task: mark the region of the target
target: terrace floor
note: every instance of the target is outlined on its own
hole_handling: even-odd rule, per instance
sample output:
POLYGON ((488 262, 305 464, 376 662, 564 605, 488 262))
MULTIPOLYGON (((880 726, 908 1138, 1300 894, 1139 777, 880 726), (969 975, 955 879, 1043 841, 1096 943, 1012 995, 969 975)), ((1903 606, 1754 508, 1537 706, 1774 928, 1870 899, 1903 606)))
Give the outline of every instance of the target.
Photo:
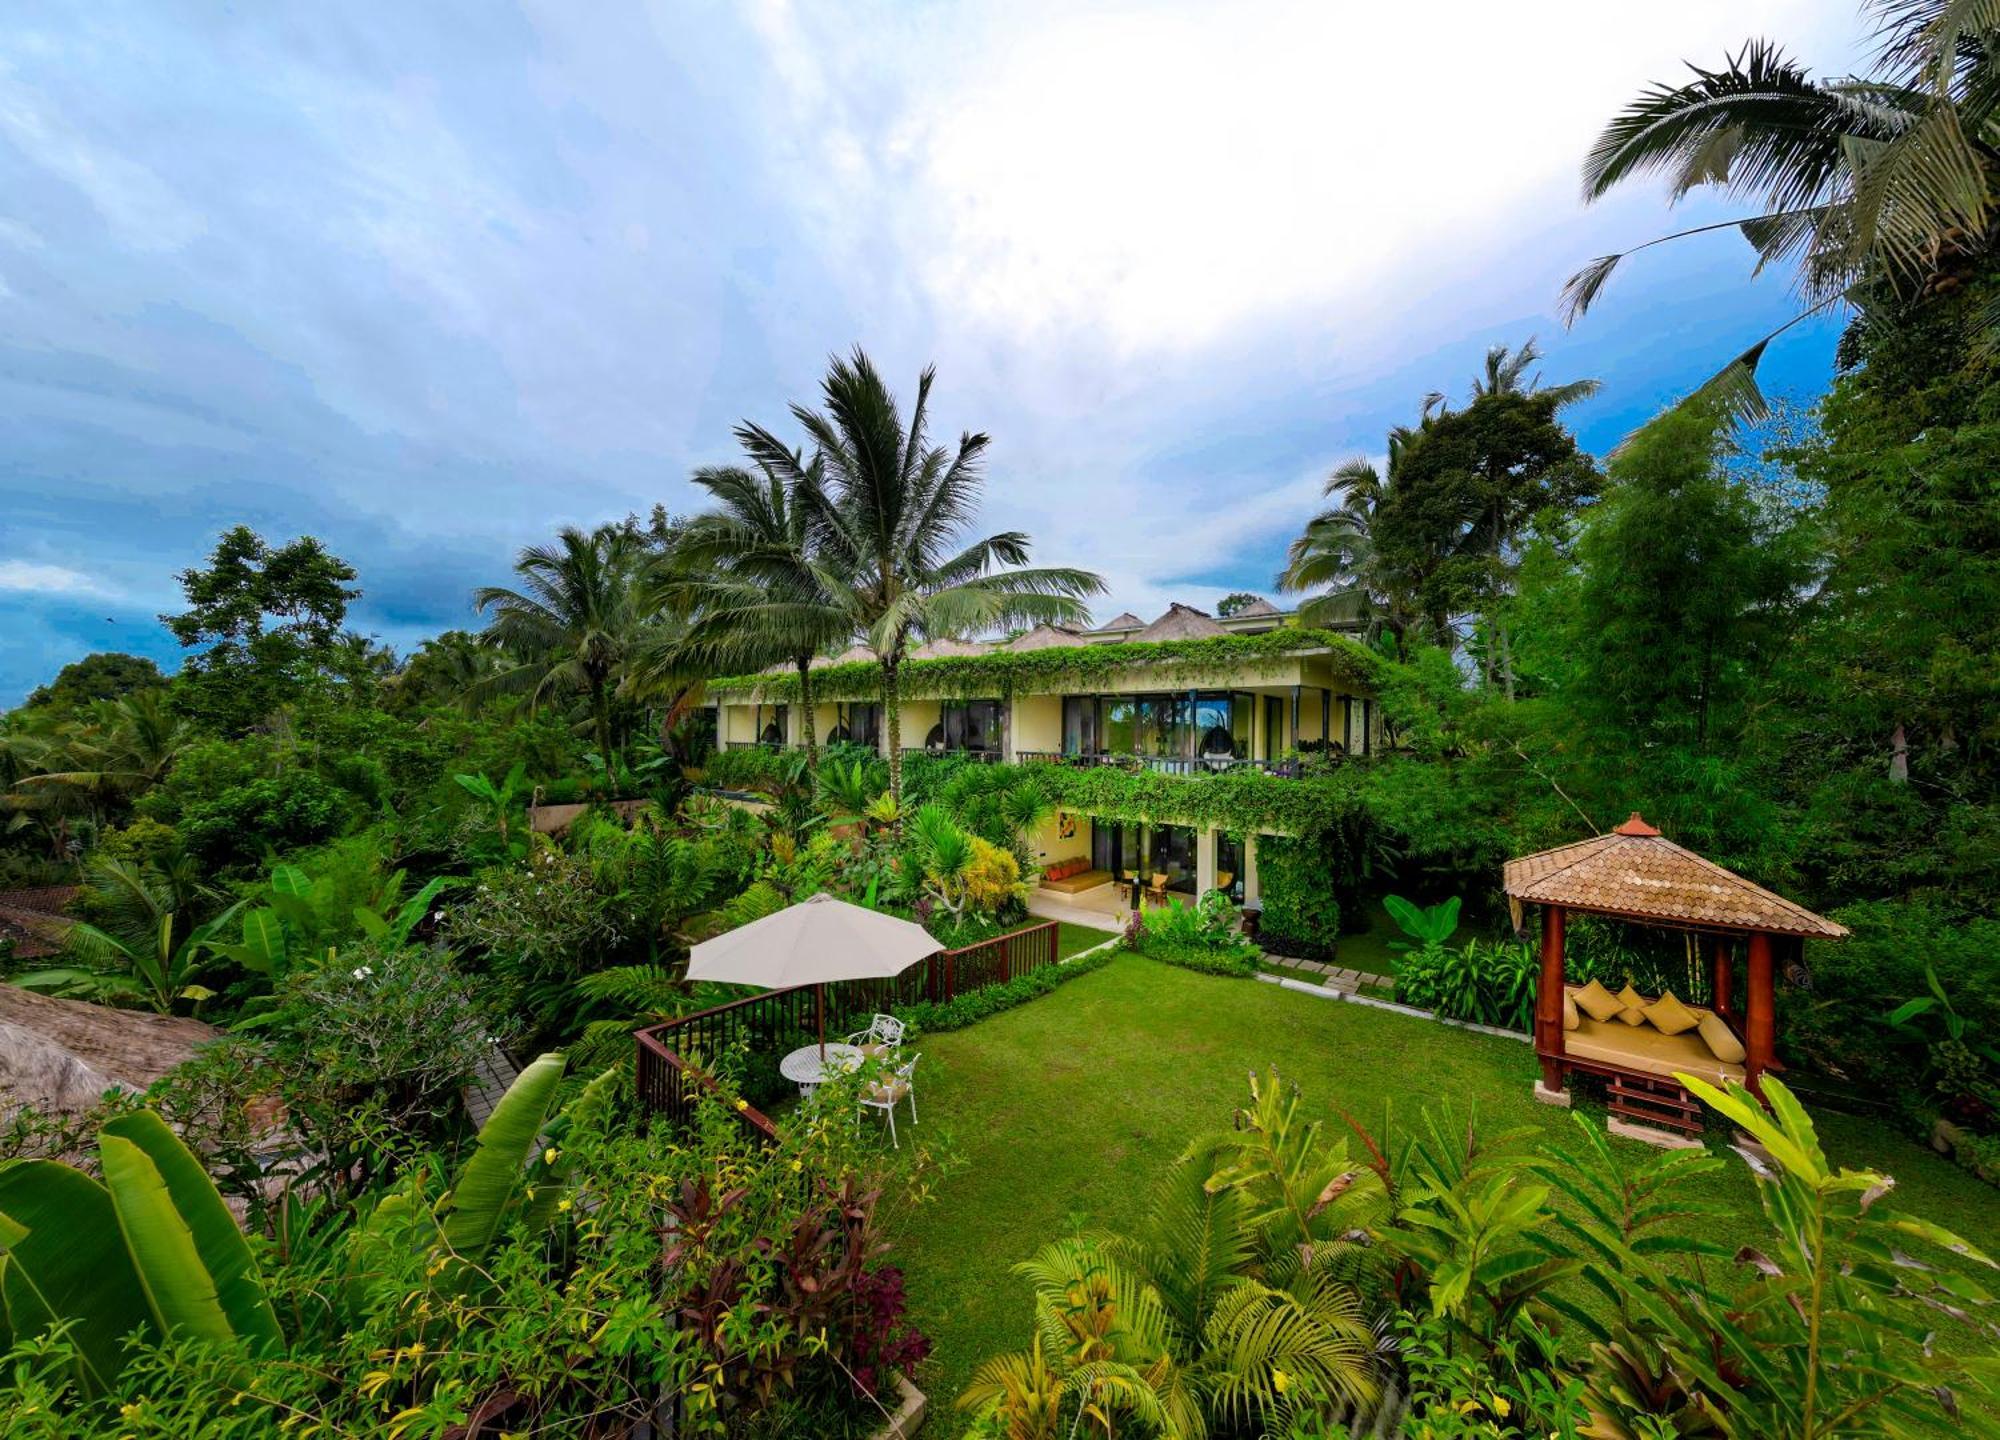
MULTIPOLYGON (((1306 1110, 1340 1130, 1342 1108, 1380 1134, 1387 1108, 1399 1132, 1427 1104, 1475 1105, 1481 1126, 1495 1131, 1525 1127, 1556 1140, 1573 1124, 1569 1113, 1533 1103, 1531 1047, 1357 1005, 1332 1002, 1267 984, 1199 975, 1127 954, 1043 998, 956 1032, 925 1036, 919 1138, 946 1137, 965 1164, 938 1183, 934 1202, 897 1222, 895 1262, 905 1268, 914 1317, 937 1345, 919 1380, 951 1430, 952 1403, 985 1357, 1026 1346, 1031 1328, 1030 1291, 1010 1269, 1052 1239, 1085 1228, 1118 1228, 1140 1215, 1162 1170, 1199 1133, 1228 1126, 1232 1109, 1247 1100, 1246 1076, 1271 1065, 1300 1085, 1306 1110)), ((1897 1177, 1899 1207, 1938 1222, 1988 1251, 2000 1240, 2000 1204, 1991 1188, 1878 1123, 1829 1112, 1818 1116, 1823 1142, 1835 1162, 1883 1168, 1897 1177)), ((1702 1183, 1744 1217, 1743 1240, 1759 1225, 1749 1172, 1731 1156, 1728 1168, 1702 1183)), ((1628 1141, 1612 1142, 1638 1156, 1653 1153, 1628 1141)))

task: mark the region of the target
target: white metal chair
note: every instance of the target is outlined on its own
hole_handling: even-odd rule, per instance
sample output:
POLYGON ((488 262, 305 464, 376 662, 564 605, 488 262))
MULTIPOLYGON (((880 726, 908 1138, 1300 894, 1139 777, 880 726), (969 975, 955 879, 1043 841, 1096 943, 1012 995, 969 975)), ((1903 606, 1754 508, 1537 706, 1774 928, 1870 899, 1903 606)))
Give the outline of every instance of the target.
POLYGON ((882 1110, 886 1115, 893 1148, 899 1148, 894 1115, 896 1104, 907 1096, 910 1105, 912 1126, 918 1123, 914 1089, 914 1071, 921 1056, 919 1052, 883 1079, 869 1085, 862 1093, 855 1117, 858 1125, 862 1109, 871 1108, 882 1110))
POLYGON ((872 1017, 871 1026, 866 1030, 849 1036, 846 1043, 863 1049, 865 1053, 873 1055, 900 1048, 906 1033, 903 1022, 891 1015, 878 1013, 872 1017))

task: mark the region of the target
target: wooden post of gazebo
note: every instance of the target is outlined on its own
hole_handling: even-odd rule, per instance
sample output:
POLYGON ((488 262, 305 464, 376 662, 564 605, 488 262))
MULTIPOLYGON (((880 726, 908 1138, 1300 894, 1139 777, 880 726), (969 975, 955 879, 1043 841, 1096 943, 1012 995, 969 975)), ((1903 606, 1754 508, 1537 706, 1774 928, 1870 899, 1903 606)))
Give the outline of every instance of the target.
POLYGON ((1754 1092, 1777 1063, 1775 1047, 1775 967, 1773 937, 1841 939, 1847 930, 1667 840, 1636 813, 1608 834, 1506 862, 1505 890, 1518 915, 1530 904, 1542 907, 1534 1038, 1540 1069, 1535 1095, 1548 1103, 1567 1104, 1566 1076, 1579 1071, 1608 1078, 1613 1112, 1658 1124, 1699 1130, 1699 1107, 1674 1078, 1681 1073, 1700 1074, 1719 1082, 1739 1077, 1754 1092), (1711 1043, 1685 1028, 1655 1030, 1649 1018, 1637 1026, 1582 1020, 1575 1038, 1566 1033, 1565 950, 1569 916, 1574 912, 1692 932, 1711 944, 1711 994, 1706 1007, 1724 1026, 1711 1043), (1733 948, 1740 937, 1744 956, 1742 1014, 1734 991, 1733 948))
POLYGON ((1543 906, 1539 980, 1537 990, 1535 1038, 1536 1050, 1541 1059, 1542 1078, 1538 1086, 1538 1097, 1550 1103, 1568 1104, 1568 1096, 1563 1081, 1564 1062, 1563 980, 1565 960, 1565 909, 1556 905, 1543 906))

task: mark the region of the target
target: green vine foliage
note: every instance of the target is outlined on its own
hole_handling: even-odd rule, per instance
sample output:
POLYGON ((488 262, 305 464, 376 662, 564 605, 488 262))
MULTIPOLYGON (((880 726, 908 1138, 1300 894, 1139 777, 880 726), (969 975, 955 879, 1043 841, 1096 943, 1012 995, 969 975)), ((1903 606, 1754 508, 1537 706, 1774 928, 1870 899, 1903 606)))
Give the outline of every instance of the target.
POLYGON ((1266 949, 1313 958, 1333 955, 1339 934, 1341 909, 1336 890, 1343 877, 1338 873, 1337 854, 1322 832, 1300 837, 1270 836, 1259 840, 1257 852, 1259 885, 1263 904, 1259 936, 1266 949))
MULTIPOLYGON (((1131 642, 907 661, 898 668, 899 692, 904 699, 969 699, 1085 690, 1138 669, 1165 684, 1227 682, 1246 665, 1290 658, 1307 651, 1327 651, 1335 681, 1356 693, 1374 693, 1383 662, 1352 639, 1329 631, 1287 625, 1264 633, 1152 642, 1131 642)), ((868 700, 880 695, 883 674, 877 662, 862 661, 815 670, 812 687, 817 701, 868 700)), ((798 700, 800 679, 794 674, 721 677, 708 684, 711 694, 770 703, 798 700)))
MULTIPOLYGON (((1288 780, 1248 769, 1194 778, 1107 766, 1077 767, 1041 764, 984 767, 998 772, 1032 774, 1059 807, 1105 820, 1215 827, 1238 837, 1249 834, 1315 835, 1344 826, 1361 814, 1360 766, 1348 765, 1327 774, 1288 780)), ((922 797, 936 793, 939 779, 965 764, 962 756, 911 756, 905 758, 905 795, 922 797)))

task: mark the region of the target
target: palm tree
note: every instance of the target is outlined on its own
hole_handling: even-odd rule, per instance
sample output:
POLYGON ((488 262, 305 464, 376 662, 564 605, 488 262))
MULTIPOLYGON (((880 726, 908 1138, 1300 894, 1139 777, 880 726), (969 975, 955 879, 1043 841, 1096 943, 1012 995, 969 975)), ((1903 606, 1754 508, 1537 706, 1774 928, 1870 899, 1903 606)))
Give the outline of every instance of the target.
MULTIPOLYGON (((807 462, 794 451, 782 473, 770 465, 706 467, 692 477, 717 502, 714 509, 697 516, 681 530, 649 589, 649 599, 696 616, 686 635, 649 658, 648 672, 678 670, 698 673, 747 672, 786 662, 798 672, 804 743, 809 764, 818 764, 811 666, 819 655, 854 638, 857 629, 837 556, 826 555, 807 519, 813 508, 806 496, 821 489, 822 464, 818 456, 807 462)), ((760 434, 745 425, 735 432, 747 450, 760 434)))
POLYGON ((512 667, 475 686, 477 691, 525 690, 537 705, 568 689, 586 693, 598 752, 609 763, 613 753, 609 702, 612 689, 640 631, 642 618, 635 591, 645 542, 629 527, 606 524, 589 531, 564 526, 555 543, 527 547, 520 552, 514 567, 522 588, 482 587, 474 595, 476 609, 494 612, 483 634, 488 642, 519 657, 512 667))
POLYGON ((1994 64, 2000 17, 1988 0, 1870 0, 1880 46, 1868 75, 1818 80, 1769 41, 1751 41, 1714 71, 1695 67, 1692 81, 1649 87, 1605 127, 1583 165, 1584 195, 1591 202, 1638 175, 1664 174, 1675 198, 1706 187, 1755 204, 1759 213, 1682 231, 1592 261, 1569 280, 1562 299, 1569 321, 1582 314, 1626 256, 1666 241, 1723 229, 1737 228, 1757 251, 1758 265, 1795 265, 1803 304, 1801 312, 1732 362, 1703 389, 1740 415, 1762 413, 1754 372, 1769 341, 1791 324, 1843 302, 1905 301, 1955 286, 1961 271, 1986 257, 1994 241, 1996 181, 2000 181, 2000 68, 1994 64))
POLYGON ((143 689, 97 705, 89 723, 73 727, 66 738, 62 768, 22 777, 19 782, 23 787, 66 786, 95 795, 137 795, 160 782, 178 758, 196 738, 195 727, 171 708, 164 689, 143 689))
POLYGON ((961 537, 975 516, 983 485, 981 467, 988 437, 965 432, 954 449, 928 443, 928 402, 936 370, 924 369, 907 423, 871 361, 858 347, 849 359, 834 358, 822 386, 824 414, 795 405, 792 412, 817 450, 822 475, 816 484, 794 450, 763 428, 746 424, 737 434, 754 461, 783 483, 795 504, 803 502, 812 547, 808 562, 818 582, 845 610, 849 633, 862 636, 879 661, 890 752, 890 794, 901 804, 899 673, 911 638, 958 636, 1013 624, 1060 623, 1088 617, 1082 598, 1103 591, 1100 576, 1068 567, 1027 568, 1031 543, 1021 531, 1002 532, 965 544, 961 537))
POLYGON ((1276 576, 1276 588, 1287 594, 1315 592, 1298 606, 1301 624, 1330 627, 1360 619, 1371 637, 1385 631, 1399 638, 1407 628, 1408 615, 1395 586, 1376 562, 1373 539, 1375 517, 1394 480, 1401 454, 1417 432, 1400 425, 1388 432, 1386 469, 1362 457, 1337 465, 1324 484, 1322 495, 1337 502, 1316 514, 1289 547, 1286 567, 1276 576))

